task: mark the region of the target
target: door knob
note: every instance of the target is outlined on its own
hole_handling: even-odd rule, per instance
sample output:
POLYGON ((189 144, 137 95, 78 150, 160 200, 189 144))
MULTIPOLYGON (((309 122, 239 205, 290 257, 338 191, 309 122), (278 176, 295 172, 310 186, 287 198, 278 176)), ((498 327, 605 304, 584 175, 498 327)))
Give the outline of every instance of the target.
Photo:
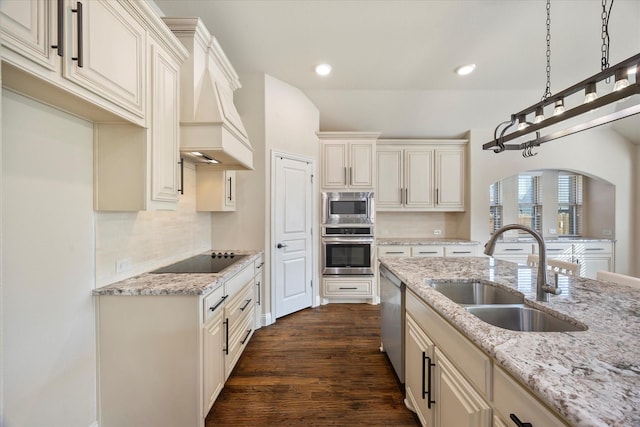
POLYGON ((288 246, 286 244, 278 243, 277 246, 278 249, 280 249, 288 246))

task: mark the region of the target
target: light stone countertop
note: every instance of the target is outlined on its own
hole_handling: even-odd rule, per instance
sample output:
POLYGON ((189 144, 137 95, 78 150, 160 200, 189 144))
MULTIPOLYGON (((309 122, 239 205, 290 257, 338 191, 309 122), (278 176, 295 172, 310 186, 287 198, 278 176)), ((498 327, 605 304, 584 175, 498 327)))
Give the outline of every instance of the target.
POLYGON ((380 238, 376 238, 376 243, 381 246, 392 245, 404 246, 417 245, 478 245, 480 242, 461 239, 441 238, 428 238, 424 237, 406 238, 407 237, 401 238, 384 237, 380 238))
POLYGON ((247 251, 239 250, 227 251, 211 250, 203 253, 208 254, 212 252, 233 252, 237 254, 244 254, 248 256, 231 265, 218 273, 164 273, 160 274, 150 273, 145 273, 93 290, 93 295, 97 296, 106 295, 194 295, 204 295, 217 288, 248 265, 252 263, 262 255, 263 251, 247 251))
POLYGON ((640 427, 640 290, 610 283, 581 278, 560 277, 561 296, 552 296, 549 303, 535 301, 535 271, 512 263, 487 257, 439 258, 384 257, 379 260, 394 273, 413 291, 505 369, 575 426, 615 426, 640 427), (508 331, 483 322, 429 286, 431 280, 451 280, 475 279, 495 282, 524 294, 527 304, 546 311, 552 311, 571 318, 588 326, 588 331, 544 333, 508 331))

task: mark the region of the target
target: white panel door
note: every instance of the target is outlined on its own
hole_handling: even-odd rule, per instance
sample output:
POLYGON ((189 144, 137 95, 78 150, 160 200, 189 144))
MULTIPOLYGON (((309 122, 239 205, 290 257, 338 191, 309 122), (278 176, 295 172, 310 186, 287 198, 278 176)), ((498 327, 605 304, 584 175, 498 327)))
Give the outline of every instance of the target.
POLYGON ((313 255, 311 230, 312 226, 312 185, 311 181, 312 165, 308 162, 286 158, 278 156, 275 160, 275 179, 273 186, 275 207, 273 212, 275 264, 275 308, 276 318, 284 316, 312 305, 313 298, 311 281, 312 277, 312 259, 313 255))

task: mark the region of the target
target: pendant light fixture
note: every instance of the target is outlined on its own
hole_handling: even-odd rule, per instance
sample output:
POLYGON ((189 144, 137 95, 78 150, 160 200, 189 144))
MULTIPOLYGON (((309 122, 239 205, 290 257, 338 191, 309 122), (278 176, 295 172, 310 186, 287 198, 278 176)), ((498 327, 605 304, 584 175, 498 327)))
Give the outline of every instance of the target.
POLYGON ((483 145, 483 150, 493 150, 496 154, 506 150, 521 150, 524 157, 533 156, 532 149, 546 142, 618 120, 640 113, 640 102, 626 107, 630 98, 640 99, 640 83, 636 71, 640 64, 640 53, 633 56, 612 66, 609 65, 609 42, 608 23, 614 0, 607 6, 608 0, 602 0, 602 27, 601 68, 600 72, 553 95, 550 89, 551 58, 550 41, 550 0, 546 1, 547 16, 546 24, 547 34, 547 67, 547 85, 541 101, 516 113, 511 115, 510 119, 496 126, 493 139, 483 145), (584 122, 577 124, 566 124, 567 120, 592 112, 584 122), (532 134, 536 136, 524 142, 507 144, 507 142, 532 134), (621 102, 624 107, 613 111, 601 108, 621 102), (545 118, 544 111, 546 106, 553 106, 553 115, 545 118), (567 127, 562 130, 555 130, 550 127, 564 123, 567 127), (605 85, 610 83, 612 76, 614 80, 613 88, 607 90, 605 85), (602 114, 598 117, 592 118, 597 109, 602 114), (531 123, 526 118, 530 116, 534 119, 531 123), (634 81, 630 82, 630 76, 634 76, 634 81), (599 86, 601 92, 600 97, 597 92, 599 86), (547 135, 541 135, 545 130, 547 135))

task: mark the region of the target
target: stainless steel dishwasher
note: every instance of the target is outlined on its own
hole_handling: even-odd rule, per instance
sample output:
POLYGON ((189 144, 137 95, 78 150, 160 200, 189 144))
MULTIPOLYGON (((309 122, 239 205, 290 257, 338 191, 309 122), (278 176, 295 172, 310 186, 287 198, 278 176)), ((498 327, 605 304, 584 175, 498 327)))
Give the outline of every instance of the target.
POLYGON ((379 272, 379 280, 381 296, 381 351, 386 352, 391 363, 400 382, 404 385, 404 353, 405 331, 405 285, 392 273, 383 265, 380 265, 379 272))

